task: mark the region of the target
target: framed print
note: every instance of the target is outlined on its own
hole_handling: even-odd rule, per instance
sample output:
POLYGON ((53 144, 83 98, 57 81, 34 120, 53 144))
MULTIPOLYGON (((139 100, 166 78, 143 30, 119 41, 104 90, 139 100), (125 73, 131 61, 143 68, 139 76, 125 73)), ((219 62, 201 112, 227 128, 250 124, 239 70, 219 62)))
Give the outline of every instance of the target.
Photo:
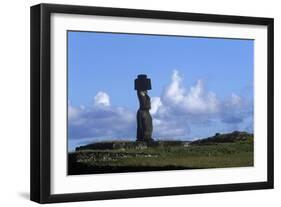
POLYGON ((45 4, 31 6, 31 200, 41 203, 63 202, 201 193, 261 189, 273 189, 273 19, 269 18, 217 15, 145 10, 45 4))

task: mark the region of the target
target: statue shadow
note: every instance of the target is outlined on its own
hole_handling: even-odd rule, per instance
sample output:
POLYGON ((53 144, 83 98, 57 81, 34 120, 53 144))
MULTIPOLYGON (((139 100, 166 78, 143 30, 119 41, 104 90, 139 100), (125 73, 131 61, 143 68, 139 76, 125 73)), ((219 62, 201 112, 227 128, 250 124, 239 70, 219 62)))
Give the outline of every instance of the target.
POLYGON ((25 199, 30 200, 30 194, 27 192, 18 192, 18 194, 21 198, 25 199))

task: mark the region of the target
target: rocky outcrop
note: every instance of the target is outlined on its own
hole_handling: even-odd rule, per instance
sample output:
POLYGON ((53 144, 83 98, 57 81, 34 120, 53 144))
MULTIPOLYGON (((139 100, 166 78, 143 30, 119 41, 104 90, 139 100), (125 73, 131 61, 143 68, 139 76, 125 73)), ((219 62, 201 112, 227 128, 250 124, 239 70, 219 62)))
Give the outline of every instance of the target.
POLYGON ((203 139, 196 140, 190 143, 192 145, 203 145, 208 144, 223 143, 227 143, 239 141, 253 141, 253 134, 252 134, 245 132, 244 132, 235 131, 231 133, 219 134, 221 133, 216 133, 214 136, 203 139))

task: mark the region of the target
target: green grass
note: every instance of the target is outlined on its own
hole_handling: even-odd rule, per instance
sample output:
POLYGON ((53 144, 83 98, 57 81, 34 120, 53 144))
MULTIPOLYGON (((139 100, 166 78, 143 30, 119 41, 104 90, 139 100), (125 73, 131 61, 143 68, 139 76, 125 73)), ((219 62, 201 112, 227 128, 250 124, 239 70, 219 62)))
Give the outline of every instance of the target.
POLYGON ((227 143, 221 143, 201 145, 191 145, 187 147, 180 146, 174 147, 149 147, 145 149, 134 149, 94 150, 83 150, 70 154, 73 156, 72 161, 76 162, 76 165, 70 164, 71 167, 79 165, 79 169, 73 174, 83 174, 83 170, 87 172, 95 172, 95 169, 99 169, 99 172, 103 172, 103 168, 110 172, 117 172, 125 170, 126 171, 134 170, 131 171, 141 171, 141 169, 170 169, 193 169, 212 168, 235 167, 253 166, 253 139, 246 140, 227 143))

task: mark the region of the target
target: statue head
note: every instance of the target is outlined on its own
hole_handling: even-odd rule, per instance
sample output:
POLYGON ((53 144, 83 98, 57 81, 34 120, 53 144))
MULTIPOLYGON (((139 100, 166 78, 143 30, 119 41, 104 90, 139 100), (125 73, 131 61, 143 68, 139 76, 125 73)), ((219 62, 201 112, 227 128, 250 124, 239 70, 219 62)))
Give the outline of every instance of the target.
POLYGON ((140 76, 139 74, 136 80, 135 78, 135 90, 140 91, 146 91, 147 94, 147 90, 151 90, 151 80, 146 77, 148 76, 144 74, 140 74, 140 76))

